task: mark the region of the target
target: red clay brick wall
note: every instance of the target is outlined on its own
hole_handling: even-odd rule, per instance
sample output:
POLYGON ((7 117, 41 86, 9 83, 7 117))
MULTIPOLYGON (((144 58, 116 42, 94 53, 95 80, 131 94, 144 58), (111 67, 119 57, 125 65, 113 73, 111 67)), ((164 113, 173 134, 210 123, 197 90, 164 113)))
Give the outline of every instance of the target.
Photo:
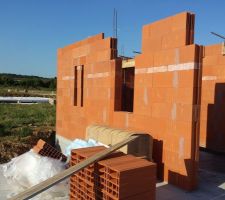
POLYGON ((111 80, 113 79, 112 72, 114 68, 114 62, 112 59, 116 57, 117 53, 116 46, 116 39, 108 38, 104 39, 103 33, 95 36, 58 50, 58 71, 57 94, 57 132, 62 135, 70 139, 77 138, 83 138, 87 124, 98 123, 109 124, 109 113, 113 111, 110 108, 110 104, 113 100, 113 97, 111 93, 111 80), (83 106, 81 106, 81 73, 80 66, 83 65, 84 74, 83 97, 83 106), (75 81, 75 67, 77 67, 77 106, 74 105, 75 81))
MULTIPOLYGON (((142 54, 135 58, 134 109, 133 113, 113 111, 121 105, 115 102, 115 96, 119 99, 120 92, 118 88, 121 64, 121 60, 116 57, 116 40, 108 38, 104 39, 101 34, 74 44, 59 50, 58 57, 57 110, 57 133, 63 136, 71 139, 78 138, 84 138, 86 126, 90 124, 100 124, 115 127, 147 132, 154 137, 153 157, 158 166, 158 177, 185 189, 190 190, 195 188, 197 183, 198 143, 197 117, 196 112, 198 107, 199 75, 199 46, 193 44, 194 32, 194 15, 187 13, 182 13, 148 25, 144 26, 142 40, 142 54), (74 68, 79 65, 83 65, 84 71, 84 85, 83 108, 78 101, 78 106, 74 106, 74 68)), ((80 86, 77 82, 77 94, 79 100, 80 86)), ((78 77, 77 81, 80 82, 78 77)))
POLYGON ((215 151, 221 152, 225 152, 225 125, 224 121, 225 117, 225 56, 222 55, 222 48, 221 44, 215 44, 217 45, 206 46, 204 52, 202 74, 202 86, 201 109, 200 136, 200 146, 215 151))
POLYGON ((143 53, 135 58, 135 78, 134 101, 134 113, 114 112, 113 116, 113 127, 125 128, 148 132, 155 138, 154 142, 153 155, 154 160, 158 165, 158 176, 169 182, 177 185, 188 190, 195 188, 197 183, 196 177, 197 175, 198 136, 196 112, 199 104, 198 100, 199 80, 199 64, 199 46, 193 45, 185 46, 187 38, 194 38, 188 35, 185 24, 188 20, 189 14, 183 13, 143 27, 143 31, 142 42, 143 46, 142 51, 143 53), (183 32, 182 36, 179 35, 175 43, 168 41, 168 45, 164 40, 164 36, 170 35, 183 32), (155 37, 160 37, 157 43, 155 37), (160 35, 161 32, 165 33, 160 35))

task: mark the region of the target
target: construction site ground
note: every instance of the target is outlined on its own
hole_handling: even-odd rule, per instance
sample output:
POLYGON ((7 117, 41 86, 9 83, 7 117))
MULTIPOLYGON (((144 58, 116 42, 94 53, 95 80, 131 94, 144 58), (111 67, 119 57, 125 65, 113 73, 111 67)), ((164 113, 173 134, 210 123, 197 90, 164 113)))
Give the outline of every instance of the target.
MULTIPOLYGON (((225 198, 225 155, 217 155, 201 151, 200 152, 200 156, 199 177, 199 185, 198 189, 192 192, 186 192, 172 185, 168 184, 164 182, 158 182, 156 188, 157 186, 156 193, 156 200, 172 200, 176 199, 189 200, 224 200, 225 198)), ((2 174, 0 174, 0 186, 1 190, 0 193, 0 200, 6 199, 6 195, 9 189, 7 185, 6 186, 6 181, 2 174)))
POLYGON ((164 183, 157 183, 157 188, 156 192, 157 196, 156 200, 175 200, 173 199, 182 200, 224 200, 225 198, 225 156, 223 155, 217 155, 201 151, 200 150, 199 176, 199 188, 196 190, 192 192, 186 192, 172 185, 164 183))

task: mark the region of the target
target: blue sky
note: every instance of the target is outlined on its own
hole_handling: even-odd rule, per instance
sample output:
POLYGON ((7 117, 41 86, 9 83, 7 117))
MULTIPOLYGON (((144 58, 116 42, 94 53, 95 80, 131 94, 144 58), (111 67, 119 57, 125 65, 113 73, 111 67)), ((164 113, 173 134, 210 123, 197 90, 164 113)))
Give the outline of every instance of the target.
POLYGON ((56 49, 65 46, 69 44, 100 32, 104 32, 106 36, 112 36, 112 28, 113 8, 116 8, 118 12, 118 21, 119 51, 120 53, 123 45, 125 55, 132 55, 133 50, 141 50, 141 29, 143 25, 183 11, 190 11, 196 13, 195 39, 195 43, 202 44, 209 44, 221 42, 220 39, 210 34, 210 30, 225 35, 225 28, 224 24, 225 14, 225 0, 104 0, 9 0, 0 0, 0 73, 15 73, 31 75, 38 75, 48 77, 56 76, 57 65, 56 58, 56 49))

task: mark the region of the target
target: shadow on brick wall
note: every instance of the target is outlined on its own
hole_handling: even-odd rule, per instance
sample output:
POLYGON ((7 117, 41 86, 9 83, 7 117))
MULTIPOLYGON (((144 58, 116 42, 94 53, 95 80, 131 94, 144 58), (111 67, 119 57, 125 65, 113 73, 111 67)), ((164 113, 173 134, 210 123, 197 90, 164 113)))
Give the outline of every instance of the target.
POLYGON ((162 162, 163 146, 163 141, 161 140, 153 139, 153 159, 156 164, 157 162, 157 177, 158 179, 163 181, 164 179, 164 163, 162 162))
POLYGON ((186 172, 184 172, 188 175, 183 175, 176 172, 170 171, 169 169, 168 176, 168 183, 175 185, 187 191, 191 191, 197 188, 197 172, 196 168, 198 163, 190 159, 185 159, 184 162, 185 162, 186 172))
POLYGON ((212 151, 225 153, 225 103, 225 83, 216 83, 215 87, 215 91, 214 104, 208 104, 207 123, 206 148, 212 151))

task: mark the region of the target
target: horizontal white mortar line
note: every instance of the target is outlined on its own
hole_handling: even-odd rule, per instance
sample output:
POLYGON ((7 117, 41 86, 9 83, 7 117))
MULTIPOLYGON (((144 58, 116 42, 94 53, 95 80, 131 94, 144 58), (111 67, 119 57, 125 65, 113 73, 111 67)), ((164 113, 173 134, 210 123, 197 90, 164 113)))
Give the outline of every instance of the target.
POLYGON ((198 69, 198 63, 190 62, 191 63, 186 63, 178 64, 163 66, 155 67, 139 68, 135 68, 135 74, 139 74, 152 73, 161 73, 165 72, 180 71, 184 71, 189 70, 198 69))
MULTIPOLYGON (((198 63, 190 62, 192 63, 186 63, 171 65, 165 66, 153 67, 139 68, 135 68, 135 74, 139 74, 156 73, 170 72, 177 71, 184 71, 189 70, 198 69, 198 63)), ((87 74, 87 78, 91 79, 92 78, 100 78, 107 77, 109 76, 109 72, 104 72, 100 73, 91 73, 87 74)), ((65 76, 61 79, 64 80, 74 80, 74 77, 72 76, 65 76)))
POLYGON ((202 79, 204 81, 206 81, 217 80, 217 76, 203 76, 202 79))
POLYGON ((93 78, 99 78, 108 77, 109 76, 109 72, 104 72, 102 73, 93 73, 87 74, 87 78, 90 78, 88 79, 93 78))
POLYGON ((62 80, 74 80, 74 76, 64 76, 63 75, 62 80))

